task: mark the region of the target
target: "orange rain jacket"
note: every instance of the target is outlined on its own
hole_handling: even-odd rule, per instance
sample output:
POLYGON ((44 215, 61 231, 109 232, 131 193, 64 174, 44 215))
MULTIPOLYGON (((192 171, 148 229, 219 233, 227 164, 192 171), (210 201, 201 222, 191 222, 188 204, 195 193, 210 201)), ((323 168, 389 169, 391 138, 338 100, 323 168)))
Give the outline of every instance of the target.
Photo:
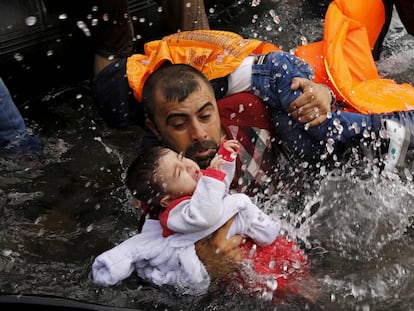
POLYGON ((127 63, 127 75, 129 83, 134 92, 134 96, 140 102, 142 98, 142 89, 145 82, 149 75, 160 66, 163 62, 168 61, 172 63, 184 63, 193 66, 202 72, 209 80, 226 76, 235 70, 248 55, 255 54, 264 54, 274 50, 279 50, 276 46, 272 44, 253 39, 245 39, 239 35, 228 31, 206 30, 196 30, 176 33, 165 37, 161 40, 156 40, 145 44, 144 49, 145 55, 139 54, 135 54, 128 58, 127 63))
POLYGON ((322 41, 299 47, 296 51, 296 55, 306 60, 315 69, 315 82, 328 84, 334 91, 340 100, 344 102, 348 110, 366 113, 379 113, 414 109, 414 89, 409 83, 399 84, 393 80, 380 78, 371 52, 385 21, 385 13, 382 0, 349 1, 345 0, 334 0, 329 6, 325 16, 324 37, 322 41))

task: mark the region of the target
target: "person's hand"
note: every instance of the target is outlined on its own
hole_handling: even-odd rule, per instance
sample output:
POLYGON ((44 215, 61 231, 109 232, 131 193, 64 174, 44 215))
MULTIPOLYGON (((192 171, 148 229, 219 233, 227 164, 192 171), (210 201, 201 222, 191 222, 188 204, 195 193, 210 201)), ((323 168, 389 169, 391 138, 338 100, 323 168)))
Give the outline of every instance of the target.
POLYGON ((213 236, 198 241, 195 245, 197 254, 199 258, 203 263, 212 279, 219 277, 222 277, 235 270, 236 270, 240 263, 242 258, 240 247, 243 239, 241 235, 236 235, 227 239, 226 236, 229 229, 232 223, 233 219, 230 219, 227 223, 216 231, 213 236))
POLYGON ((224 161, 221 155, 217 155, 217 153, 214 158, 210 161, 209 167, 215 169, 221 169, 219 168, 223 165, 224 161))
POLYGON ((309 126, 317 126, 326 120, 328 114, 331 110, 332 97, 328 87, 322 84, 319 84, 305 78, 293 78, 291 86, 292 91, 300 88, 303 90, 303 94, 293 101, 289 106, 289 110, 293 118, 295 118, 298 122, 307 124, 309 126))
POLYGON ((240 148, 240 143, 236 140, 233 139, 229 140, 224 140, 223 143, 223 147, 228 151, 232 153, 238 153, 240 148))

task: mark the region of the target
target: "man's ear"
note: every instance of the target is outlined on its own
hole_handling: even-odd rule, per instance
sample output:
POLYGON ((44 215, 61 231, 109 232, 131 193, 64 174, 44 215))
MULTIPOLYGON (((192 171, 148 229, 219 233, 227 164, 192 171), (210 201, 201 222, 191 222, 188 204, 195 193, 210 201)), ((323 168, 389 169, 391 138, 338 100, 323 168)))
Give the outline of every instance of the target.
POLYGON ((131 201, 133 207, 137 209, 141 209, 142 207, 142 202, 139 200, 133 197, 132 199, 132 203, 131 201))
POLYGON ((166 208, 171 204, 173 200, 171 196, 169 195, 165 195, 160 201, 160 205, 164 208, 166 208))
POLYGON ((145 124, 151 131, 156 137, 157 139, 161 141, 161 136, 158 131, 157 128, 153 122, 147 117, 145 119, 145 124))

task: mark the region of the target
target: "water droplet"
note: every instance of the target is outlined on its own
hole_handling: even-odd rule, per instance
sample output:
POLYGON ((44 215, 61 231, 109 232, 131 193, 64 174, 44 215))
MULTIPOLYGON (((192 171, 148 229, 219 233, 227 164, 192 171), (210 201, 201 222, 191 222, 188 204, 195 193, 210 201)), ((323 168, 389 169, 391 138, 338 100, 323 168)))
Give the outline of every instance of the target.
POLYGON ((25 20, 26 25, 28 26, 32 26, 36 24, 37 22, 37 18, 34 16, 28 16, 25 20))
POLYGON ((86 22, 80 21, 77 22, 77 26, 87 37, 91 36, 91 33, 88 27, 85 23, 86 22))
POLYGON ((45 233, 45 232, 44 228, 41 228, 38 233, 37 236, 40 237, 44 235, 45 233))
POLYGON ((15 53, 14 56, 13 56, 16 61, 22 61, 24 59, 23 55, 19 53, 15 53))
POLYGON ((251 6, 254 7, 258 6, 260 4, 261 0, 252 0, 251 6))
POLYGON ((12 253, 12 251, 8 249, 4 249, 2 252, 2 255, 7 257, 11 255, 12 253))
POLYGON ((248 255, 248 257, 249 257, 251 258, 254 254, 256 252, 257 246, 256 244, 253 244, 248 255))
POLYGON ((278 283, 276 279, 272 278, 271 278, 267 280, 266 284, 269 289, 273 291, 275 291, 277 289, 278 285, 278 283))
POLYGON ((301 36, 300 39, 301 43, 303 46, 308 45, 308 41, 306 37, 305 36, 301 36))

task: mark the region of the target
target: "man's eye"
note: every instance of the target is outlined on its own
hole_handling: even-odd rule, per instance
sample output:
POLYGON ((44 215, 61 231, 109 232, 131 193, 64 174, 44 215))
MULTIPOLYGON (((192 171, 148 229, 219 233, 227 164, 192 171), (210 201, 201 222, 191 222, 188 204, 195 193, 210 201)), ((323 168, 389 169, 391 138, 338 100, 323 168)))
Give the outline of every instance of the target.
POLYGON ((176 130, 179 130, 185 128, 186 124, 186 122, 176 122, 170 125, 176 130))
POLYGON ((211 114, 204 114, 200 116, 199 115, 200 120, 206 121, 210 119, 211 118, 211 114))

